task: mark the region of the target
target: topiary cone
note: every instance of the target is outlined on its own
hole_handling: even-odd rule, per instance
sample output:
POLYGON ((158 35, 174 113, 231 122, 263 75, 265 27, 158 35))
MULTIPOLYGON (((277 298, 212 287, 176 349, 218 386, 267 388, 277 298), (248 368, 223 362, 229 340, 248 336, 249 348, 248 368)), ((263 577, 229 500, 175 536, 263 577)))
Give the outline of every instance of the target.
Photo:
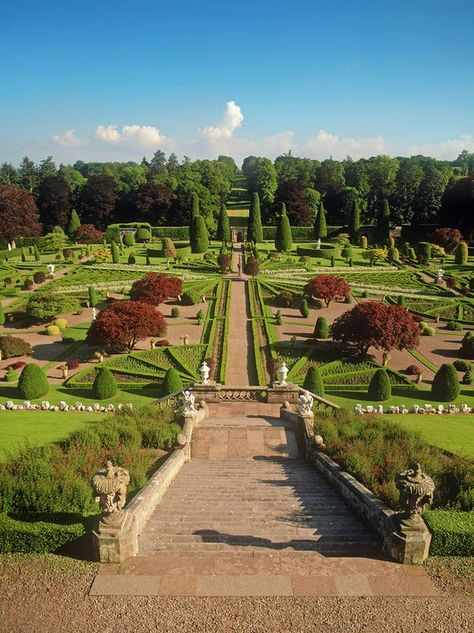
POLYGON ((303 384, 303 388, 318 396, 324 396, 324 387, 322 378, 319 369, 316 365, 312 365, 309 369, 307 373, 303 384))

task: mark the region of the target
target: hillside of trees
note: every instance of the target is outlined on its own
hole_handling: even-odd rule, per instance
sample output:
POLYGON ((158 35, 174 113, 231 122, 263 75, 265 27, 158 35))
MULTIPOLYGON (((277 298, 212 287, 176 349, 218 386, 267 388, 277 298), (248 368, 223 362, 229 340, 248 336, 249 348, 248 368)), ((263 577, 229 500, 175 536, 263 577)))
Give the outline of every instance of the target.
MULTIPOLYGON (((13 224, 22 235, 37 235, 40 230, 47 234, 55 225, 66 229, 73 207, 78 212, 81 222, 103 228, 113 222, 145 221, 155 226, 176 226, 189 224, 192 204, 192 193, 198 196, 200 212, 213 236, 216 229, 221 207, 229 196, 237 166, 231 157, 221 156, 216 160, 178 160, 175 154, 167 156, 159 149, 149 161, 144 158, 140 164, 133 162, 77 162, 72 165, 56 165, 50 156, 38 164, 25 157, 17 168, 7 161, 0 165, 0 239, 11 239, 12 230, 1 229, 13 224)), ((355 161, 348 157, 343 162, 330 159, 321 161, 282 154, 273 161, 264 157, 249 156, 243 162, 242 168, 250 194, 257 192, 260 199, 263 224, 275 224, 283 202, 286 206, 289 221, 294 226, 311 226, 316 212, 323 202, 328 225, 342 226, 347 224, 351 208, 358 203, 362 225, 376 222, 385 201, 389 202, 391 224, 438 224, 459 228, 469 239, 474 229, 474 153, 463 151, 455 161, 443 161, 424 156, 402 157, 377 156, 355 161)))

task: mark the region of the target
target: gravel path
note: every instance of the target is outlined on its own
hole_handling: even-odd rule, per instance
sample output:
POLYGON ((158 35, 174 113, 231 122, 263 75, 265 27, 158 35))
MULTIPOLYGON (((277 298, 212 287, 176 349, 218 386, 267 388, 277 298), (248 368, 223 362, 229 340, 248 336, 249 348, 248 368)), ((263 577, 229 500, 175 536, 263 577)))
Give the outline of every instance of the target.
POLYGON ((87 593, 98 565, 54 556, 15 556, 0 557, 0 632, 5 633, 99 633, 138 633, 156 631, 168 633, 286 632, 351 633, 455 633, 471 631, 474 614, 474 559, 442 559, 429 562, 428 571, 443 593, 441 597, 432 599, 384 598, 193 598, 89 597, 87 593))

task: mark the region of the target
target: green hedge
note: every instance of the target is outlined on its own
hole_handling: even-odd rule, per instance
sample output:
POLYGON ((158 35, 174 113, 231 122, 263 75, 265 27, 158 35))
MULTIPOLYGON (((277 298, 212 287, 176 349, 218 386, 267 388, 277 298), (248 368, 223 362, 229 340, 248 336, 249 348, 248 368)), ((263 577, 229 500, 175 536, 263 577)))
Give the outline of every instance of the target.
MULTIPOLYGON (((314 241, 314 227, 312 226, 307 227, 293 226, 291 227, 293 240, 310 240, 314 241)), ((277 227, 275 226, 263 226, 263 239, 265 240, 274 241, 277 227)), ((347 227, 341 226, 328 226, 327 229, 329 238, 347 230, 347 227)))
POLYGON ((21 520, 12 518, 3 512, 0 516, 0 553, 22 552, 27 553, 44 553, 53 552, 63 545, 84 535, 86 531, 83 522, 66 522, 66 516, 56 515, 51 516, 42 514, 35 516, 30 515, 21 520), (63 522, 50 522, 51 517, 58 521, 62 518, 63 522))
POLYGON ((445 510, 432 510, 424 513, 423 517, 427 524, 432 534, 432 539, 430 549, 430 555, 445 556, 474 556, 474 512, 468 512, 445 510))
POLYGON ((327 247, 318 249, 314 247, 306 246, 297 246, 297 252, 298 256, 302 256, 317 257, 329 259, 332 257, 339 258, 341 257, 341 246, 327 247))
POLYGON ((189 226, 163 226, 161 227, 152 227, 151 231, 153 237, 164 238, 168 237, 169 238, 179 240, 189 240, 189 226))

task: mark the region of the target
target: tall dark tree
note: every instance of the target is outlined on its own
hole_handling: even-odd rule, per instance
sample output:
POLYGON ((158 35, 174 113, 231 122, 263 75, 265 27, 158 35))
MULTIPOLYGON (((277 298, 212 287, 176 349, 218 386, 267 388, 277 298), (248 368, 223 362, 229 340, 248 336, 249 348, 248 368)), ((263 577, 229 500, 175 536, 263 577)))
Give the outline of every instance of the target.
POLYGON ((325 209, 323 203, 321 199, 314 221, 314 235, 316 239, 323 239, 327 237, 327 227, 325 209))
POLYGON ((440 212, 441 223, 445 226, 459 229, 466 239, 472 239, 474 232, 474 172, 471 175, 452 182, 445 192, 442 201, 442 206, 440 212))
POLYGON ((376 238, 379 244, 381 245, 385 244, 389 236, 390 228, 390 209, 389 205, 388 200, 384 200, 382 206, 377 222, 376 238))
POLYGON ((115 181, 111 176, 100 174, 90 176, 86 184, 82 189, 79 196, 79 208, 81 217, 83 222, 93 224, 103 229, 112 219, 117 197, 115 190, 115 181))
POLYGON ((231 241, 231 234, 228 214, 225 204, 221 204, 221 208, 218 223, 217 233, 216 236, 218 240, 225 242, 231 241))
POLYGON ((39 186, 39 193, 37 201, 41 220, 44 226, 46 232, 50 232, 54 226, 59 226, 65 230, 67 226, 71 211, 71 193, 68 185, 65 179, 61 176, 47 176, 41 182, 39 186))
POLYGON ((350 237, 353 244, 357 243, 358 234, 360 226, 360 212, 358 198, 354 198, 349 212, 348 223, 350 237))
POLYGON ((155 184, 151 182, 147 182, 139 187, 134 194, 134 206, 136 210, 137 219, 148 222, 153 225, 163 225, 167 224, 170 211, 174 196, 173 190, 167 186, 155 184))
POLYGON ((37 236, 41 235, 42 229, 39 219, 38 211, 33 196, 16 185, 0 185, 0 239, 10 241, 15 239, 20 236, 37 236))
POLYGON ((287 214, 292 226, 311 226, 313 222, 313 217, 312 200, 311 196, 307 195, 304 183, 299 180, 295 179, 281 182, 277 190, 275 199, 280 206, 283 202, 286 206, 287 214))
POLYGON ((275 237, 275 249, 281 252, 286 252, 291 251, 292 245, 292 234, 291 227, 284 202, 281 207, 280 215, 278 219, 277 227, 275 237))

